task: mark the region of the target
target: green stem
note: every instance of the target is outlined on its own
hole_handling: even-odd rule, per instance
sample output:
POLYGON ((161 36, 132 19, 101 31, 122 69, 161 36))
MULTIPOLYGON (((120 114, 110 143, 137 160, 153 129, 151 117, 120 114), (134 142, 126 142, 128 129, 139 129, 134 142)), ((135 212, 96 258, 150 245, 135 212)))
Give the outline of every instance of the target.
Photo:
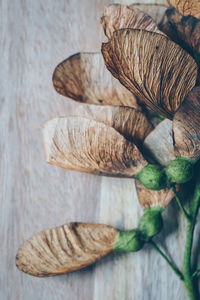
POLYGON ((193 238, 194 226, 194 222, 192 221, 188 221, 187 229, 186 242, 184 258, 184 281, 185 287, 187 291, 189 299, 191 300, 195 300, 196 298, 194 288, 191 271, 191 257, 193 238))
POLYGON ((196 277, 199 273, 200 271, 200 266, 199 266, 196 271, 192 274, 192 278, 196 277))
POLYGON ((197 297, 195 293, 194 285, 191 270, 191 256, 192 252, 193 236, 196 220, 197 215, 200 202, 200 171, 197 178, 197 179, 194 196, 191 209, 191 213, 192 219, 188 220, 187 229, 186 241, 184 259, 184 283, 190 300, 195 300, 198 298, 197 297))
POLYGON ((173 264, 163 252, 157 245, 153 240, 149 240, 148 243, 163 257, 167 263, 179 278, 182 280, 184 279, 183 275, 173 264))
POLYGON ((174 193, 175 197, 176 200, 180 209, 185 216, 188 221, 192 220, 191 219, 191 217, 185 209, 182 204, 177 194, 176 189, 174 185, 172 185, 172 189, 174 193))

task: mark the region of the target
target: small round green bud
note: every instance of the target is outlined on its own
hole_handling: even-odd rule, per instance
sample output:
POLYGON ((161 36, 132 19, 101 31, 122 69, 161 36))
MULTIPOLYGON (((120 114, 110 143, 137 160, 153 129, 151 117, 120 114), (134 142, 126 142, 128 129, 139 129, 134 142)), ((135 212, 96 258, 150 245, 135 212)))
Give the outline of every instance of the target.
POLYGON ((161 166, 150 164, 149 164, 143 168, 137 175, 136 178, 147 188, 151 190, 160 190, 166 188, 167 184, 167 178, 164 170, 161 166))
POLYGON ((139 226, 139 230, 140 230, 142 234, 144 239, 146 239, 150 238, 154 236, 160 232, 163 226, 162 214, 161 216, 161 214, 163 209, 160 207, 157 207, 153 208, 149 208, 145 210, 144 214, 140 220, 139 226))
POLYGON ((142 239, 141 238, 141 234, 139 230, 135 229, 133 230, 120 232, 119 236, 116 242, 113 250, 115 251, 126 252, 134 252, 138 251, 143 247, 144 243, 142 239))
POLYGON ((166 174, 169 181, 169 182, 174 183, 185 183, 192 179, 193 175, 193 164, 191 160, 185 158, 179 157, 175 158, 177 159, 172 160, 166 168, 166 174))

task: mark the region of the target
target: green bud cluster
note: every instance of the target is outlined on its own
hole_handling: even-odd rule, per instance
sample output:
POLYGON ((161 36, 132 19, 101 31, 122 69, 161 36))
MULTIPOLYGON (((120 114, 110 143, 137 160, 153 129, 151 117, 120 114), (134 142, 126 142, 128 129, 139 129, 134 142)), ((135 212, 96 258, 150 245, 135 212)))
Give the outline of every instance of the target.
POLYGON ((163 210, 164 209, 160 207, 156 207, 154 208, 150 208, 145 210, 144 214, 140 220, 138 229, 132 229, 134 230, 124 231, 120 232, 119 236, 116 242, 113 250, 115 251, 126 252, 134 252, 139 251, 148 240, 157 234, 161 231, 163 225, 162 216, 161 214, 163 210))
POLYGON ((185 183, 191 180, 193 176, 193 169, 194 163, 193 161, 186 158, 181 157, 177 157, 177 158, 170 162, 166 168, 157 165, 149 164, 142 169, 136 176, 137 179, 147 188, 151 190, 160 190, 165 188, 172 183, 185 183))

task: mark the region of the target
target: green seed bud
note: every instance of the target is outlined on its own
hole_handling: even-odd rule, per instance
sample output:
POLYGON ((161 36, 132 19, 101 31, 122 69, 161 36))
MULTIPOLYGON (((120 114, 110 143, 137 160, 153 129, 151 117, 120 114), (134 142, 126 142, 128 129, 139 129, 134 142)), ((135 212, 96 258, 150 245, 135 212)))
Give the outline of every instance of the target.
POLYGON ((139 226, 139 230, 140 230, 145 240, 146 239, 151 238, 160 232, 163 226, 162 216, 161 214, 163 210, 164 209, 160 207, 157 207, 153 208, 149 208, 145 210, 144 214, 140 220, 139 226))
POLYGON ((168 178, 169 182, 174 183, 185 183, 192 179, 193 175, 193 165, 192 161, 186 158, 178 157, 176 159, 172 160, 166 168, 166 174, 168 178))
POLYGON ((160 190, 166 188, 167 184, 167 178, 164 170, 161 166, 150 164, 149 164, 143 168, 137 175, 136 178, 147 188, 151 190, 160 190))
POLYGON ((141 234, 139 230, 135 229, 133 230, 120 232, 119 236, 116 242, 114 247, 114 251, 127 252, 134 252, 138 251, 143 247, 144 243, 141 238, 141 234))

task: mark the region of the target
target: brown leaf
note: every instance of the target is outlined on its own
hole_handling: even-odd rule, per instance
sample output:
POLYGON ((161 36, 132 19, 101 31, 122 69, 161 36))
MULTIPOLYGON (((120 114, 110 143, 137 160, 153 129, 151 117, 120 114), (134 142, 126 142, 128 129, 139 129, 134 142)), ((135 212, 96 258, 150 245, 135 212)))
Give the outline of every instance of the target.
POLYGON ((110 252, 111 252, 118 237, 119 233, 115 228, 106 225, 82 223, 71 223, 59 227, 41 232, 34 235, 30 238, 19 248, 16 260, 17 267, 22 271, 31 275, 41 277, 58 275, 78 270, 83 268, 93 263, 110 252))
POLYGON ((112 39, 107 43, 102 44, 102 51, 106 66, 112 74, 134 94, 138 96, 140 100, 145 103, 153 110, 166 117, 171 119, 186 95, 196 83, 197 73, 197 66, 193 58, 176 44, 164 36, 159 34, 142 30, 128 29, 122 29, 114 32, 112 39))
POLYGON ((193 57, 200 56, 200 20, 192 16, 188 16, 186 17, 181 15, 176 9, 172 8, 171 8, 166 11, 165 16, 159 26, 160 29, 165 33, 174 41, 191 54, 193 57))
POLYGON ((148 134, 152 131, 153 128, 151 123, 150 123, 145 115, 141 112, 133 108, 120 106, 120 107, 114 106, 116 107, 110 106, 98 106, 89 104, 91 105, 79 105, 73 115, 76 116, 82 117, 104 123, 106 125, 112 127, 121 134, 127 139, 140 145, 148 134))
POLYGON ((168 189, 165 189, 157 191, 150 190, 145 187, 137 180, 136 181, 136 187, 138 198, 140 203, 144 209, 150 207, 155 207, 157 206, 166 207, 169 203, 174 197, 174 194, 172 190, 167 188, 168 189))
POLYGON ((119 29, 125 28, 142 29, 163 34, 158 28, 156 24, 152 18, 140 10, 136 8, 132 8, 132 9, 126 6, 118 4, 111 4, 113 5, 105 6, 104 10, 104 14, 101 19, 102 27, 103 25, 104 32, 108 39, 112 38, 113 32, 119 29))
POLYGON ((121 105, 134 107, 139 109, 135 96, 131 93, 125 88, 108 72, 106 68, 101 54, 99 53, 78 53, 70 57, 59 64, 56 68, 53 74, 53 84, 57 92, 64 96, 69 97, 77 101, 85 103, 109 105, 121 105))
POLYGON ((185 97, 184 101, 177 112, 174 117, 173 124, 173 129, 174 143, 176 150, 176 155, 188 158, 191 158, 196 160, 200 158, 200 87, 196 87, 185 97))
POLYGON ((145 13, 146 14, 150 16, 156 23, 157 24, 159 24, 161 21, 167 8, 169 8, 165 5, 159 4, 152 4, 146 3, 148 4, 144 4, 140 3, 142 4, 133 4, 129 6, 129 8, 134 9, 139 9, 145 13))
POLYGON ((44 139, 47 162, 65 168, 72 170, 96 174, 131 177, 138 173, 147 163, 138 149, 134 144, 128 141, 114 129, 102 123, 80 117, 56 118, 46 123, 44 130, 44 139))
POLYGON ((168 0, 169 4, 176 8, 181 14, 185 16, 190 15, 191 15, 197 18, 200 18, 200 1, 198 0, 168 0))

